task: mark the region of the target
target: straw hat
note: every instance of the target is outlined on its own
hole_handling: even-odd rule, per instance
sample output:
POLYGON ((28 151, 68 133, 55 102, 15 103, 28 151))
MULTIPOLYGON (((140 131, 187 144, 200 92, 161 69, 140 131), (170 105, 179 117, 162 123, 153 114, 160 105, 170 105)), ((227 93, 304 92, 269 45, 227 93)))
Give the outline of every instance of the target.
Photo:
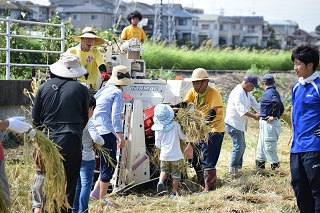
POLYGON ((79 58, 75 55, 70 53, 62 53, 59 60, 50 66, 50 71, 55 75, 60 77, 69 78, 77 78, 82 76, 87 73, 87 70, 82 66, 81 66, 79 58))
POLYGON ((196 81, 205 80, 209 80, 209 78, 208 74, 206 70, 202 68, 199 68, 195 69, 192 73, 192 74, 191 78, 186 78, 185 81, 196 81))
POLYGON ((154 125, 150 128, 154 131, 158 130, 159 131, 167 131, 171 129, 172 129, 173 125, 174 125, 172 121, 172 120, 174 116, 174 112, 172 108, 168 105, 164 104, 158 104, 154 109, 154 118, 153 116, 154 125))
POLYGON ((93 46, 98 46, 105 43, 105 40, 97 36, 95 31, 94 28, 90 27, 85 27, 82 31, 82 35, 80 36, 72 36, 74 40, 79 41, 77 42, 81 42, 81 38, 95 38, 95 42, 93 46))
POLYGON ((108 82, 109 83, 116 85, 124 85, 124 86, 133 84, 134 82, 132 78, 131 78, 129 73, 127 67, 122 65, 118 65, 118 66, 113 67, 112 74, 108 82))

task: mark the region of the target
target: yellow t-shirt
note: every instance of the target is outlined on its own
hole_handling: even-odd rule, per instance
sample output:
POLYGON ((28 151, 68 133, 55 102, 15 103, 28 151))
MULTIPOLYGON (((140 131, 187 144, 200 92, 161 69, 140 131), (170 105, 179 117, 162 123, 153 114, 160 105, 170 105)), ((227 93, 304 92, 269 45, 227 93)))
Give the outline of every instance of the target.
MULTIPOLYGON (((208 93, 204 96, 205 101, 205 105, 199 106, 195 105, 195 109, 196 109, 200 110, 203 114, 203 116, 206 116, 211 108, 216 107, 218 107, 216 112, 216 116, 210 125, 212 128, 212 132, 223 132, 225 131, 224 118, 223 104, 221 95, 215 88, 209 87, 209 89, 208 93)), ((185 101, 189 103, 194 103, 196 97, 198 93, 193 89, 195 88, 191 88, 188 92, 186 96, 185 101)))
POLYGON ((128 40, 132 38, 136 38, 140 40, 138 41, 144 40, 146 39, 146 35, 143 29, 137 26, 134 26, 130 25, 126 27, 125 27, 122 32, 121 35, 121 39, 124 40, 128 40))
MULTIPOLYGON (((103 64, 105 64, 100 51, 99 52, 98 48, 94 47, 89 51, 87 52, 81 51, 79 44, 78 46, 70 48, 66 51, 66 52, 74 54, 78 56, 80 60, 81 65, 85 68, 89 74, 88 79, 88 84, 92 84, 93 89, 97 90, 100 85, 98 87, 96 84, 99 71, 98 67, 103 64)), ((78 79, 81 82, 86 83, 85 77, 83 76, 78 79)))

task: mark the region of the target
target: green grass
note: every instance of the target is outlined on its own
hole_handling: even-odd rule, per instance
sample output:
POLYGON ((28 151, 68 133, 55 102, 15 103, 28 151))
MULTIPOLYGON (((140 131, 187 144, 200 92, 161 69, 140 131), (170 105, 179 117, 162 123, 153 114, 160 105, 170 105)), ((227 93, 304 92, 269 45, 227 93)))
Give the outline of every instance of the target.
POLYGON ((204 68, 208 70, 248 70, 254 65, 259 69, 263 69, 287 71, 292 70, 292 64, 290 57, 291 52, 282 50, 275 50, 271 49, 257 50, 256 49, 250 50, 247 48, 239 48, 233 49, 229 48, 221 49, 217 47, 207 47, 209 46, 202 47, 196 50, 190 50, 184 47, 180 48, 173 45, 167 46, 164 44, 154 44, 150 42, 146 42, 143 46, 144 51, 143 58, 146 61, 147 69, 154 69, 158 68, 169 69, 173 68, 188 70, 192 70, 198 67, 204 68))

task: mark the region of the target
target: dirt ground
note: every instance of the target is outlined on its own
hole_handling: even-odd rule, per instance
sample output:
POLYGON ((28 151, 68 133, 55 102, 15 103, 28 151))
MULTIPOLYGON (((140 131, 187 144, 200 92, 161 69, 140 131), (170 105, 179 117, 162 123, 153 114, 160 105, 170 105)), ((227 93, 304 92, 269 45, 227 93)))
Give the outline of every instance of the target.
MULTIPOLYGON (((229 94, 234 87, 238 84, 242 82, 243 79, 246 74, 244 73, 236 73, 212 74, 208 73, 213 82, 216 83, 217 87, 221 88, 226 94, 229 94)), ((280 94, 290 94, 292 84, 297 80, 297 76, 295 74, 287 73, 274 73, 273 76, 274 76, 277 88, 280 94)), ((262 75, 257 75, 257 76, 261 82, 262 75)))

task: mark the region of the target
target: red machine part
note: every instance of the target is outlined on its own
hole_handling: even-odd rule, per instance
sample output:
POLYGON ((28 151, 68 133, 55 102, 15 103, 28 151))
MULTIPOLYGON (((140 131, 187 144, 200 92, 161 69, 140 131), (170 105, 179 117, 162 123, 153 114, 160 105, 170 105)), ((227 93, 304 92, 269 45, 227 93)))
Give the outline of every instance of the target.
POLYGON ((154 124, 153 120, 154 112, 155 104, 154 106, 147 108, 143 110, 144 121, 145 137, 150 137, 154 136, 154 131, 151 130, 152 125, 154 124))

